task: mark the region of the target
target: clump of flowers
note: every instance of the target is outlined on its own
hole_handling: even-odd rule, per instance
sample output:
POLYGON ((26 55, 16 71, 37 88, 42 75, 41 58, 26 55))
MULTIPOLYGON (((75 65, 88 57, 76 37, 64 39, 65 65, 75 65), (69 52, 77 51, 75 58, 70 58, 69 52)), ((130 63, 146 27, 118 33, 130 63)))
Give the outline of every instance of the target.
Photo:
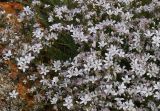
POLYGON ((44 2, 43 0, 34 0, 23 7, 25 9, 19 13, 17 18, 19 26, 18 30, 13 29, 14 25, 8 26, 6 22, 5 29, 1 33, 0 44, 6 45, 2 52, 2 65, 5 61, 9 60, 17 65, 18 72, 17 81, 21 82, 22 89, 26 91, 18 92, 15 90, 8 94, 13 98, 18 96, 22 99, 31 101, 28 103, 36 111, 40 108, 50 108, 46 110, 60 110, 65 111, 69 110, 78 111, 136 111, 149 110, 156 111, 160 110, 160 56, 160 18, 159 8, 160 4, 158 0, 143 0, 139 1, 135 0, 70 0, 52 0, 44 2))

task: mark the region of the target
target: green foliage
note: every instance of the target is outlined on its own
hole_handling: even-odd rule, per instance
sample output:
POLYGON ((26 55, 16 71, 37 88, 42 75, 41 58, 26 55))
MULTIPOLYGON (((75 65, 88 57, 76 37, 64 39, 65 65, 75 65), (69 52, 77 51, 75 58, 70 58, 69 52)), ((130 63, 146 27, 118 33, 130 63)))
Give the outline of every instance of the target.
POLYGON ((55 44, 52 45, 52 47, 48 47, 47 51, 48 51, 47 53, 49 57, 50 58, 60 60, 66 60, 70 58, 72 58, 77 55, 78 52, 77 51, 78 46, 74 43, 74 41, 71 36, 68 35, 70 34, 63 33, 59 35, 59 39, 53 43, 55 44))
POLYGON ((47 47, 43 50, 42 50, 40 54, 39 54, 42 61, 46 63, 50 61, 51 60, 62 60, 64 61, 71 58, 72 60, 78 53, 77 51, 78 47, 75 43, 71 36, 68 36, 70 35, 66 33, 62 33, 61 35, 60 33, 58 40, 55 41, 51 46, 52 47, 47 47))

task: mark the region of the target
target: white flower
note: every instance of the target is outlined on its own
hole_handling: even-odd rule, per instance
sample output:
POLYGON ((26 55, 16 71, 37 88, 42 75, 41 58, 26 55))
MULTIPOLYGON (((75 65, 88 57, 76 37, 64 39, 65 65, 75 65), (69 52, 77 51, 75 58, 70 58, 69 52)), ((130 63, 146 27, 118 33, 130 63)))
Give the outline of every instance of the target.
POLYGON ((106 85, 106 87, 104 91, 107 95, 108 94, 112 93, 112 89, 113 91, 112 86, 113 85, 106 85))
POLYGON ((67 71, 67 73, 66 77, 71 78, 73 75, 74 77, 74 69, 72 67, 71 69, 67 71))
POLYGON ((25 59, 26 58, 21 57, 19 58, 17 58, 17 62, 19 63, 17 63, 19 70, 20 68, 23 72, 27 71, 25 70, 29 68, 29 67, 26 62, 25 59))
POLYGON ((38 0, 33 0, 32 3, 32 5, 40 5, 42 3, 38 0))
POLYGON ((24 6, 24 11, 26 15, 32 15, 34 13, 30 10, 32 9, 28 6, 26 6, 25 8, 24 6))
POLYGON ((36 87, 30 87, 32 88, 28 89, 28 92, 32 93, 36 91, 36 87))
POLYGON ((53 87, 55 85, 56 85, 59 80, 58 77, 54 77, 51 82, 52 82, 53 87))
POLYGON ((86 78, 93 83, 95 83, 95 81, 99 80, 97 79, 99 78, 94 76, 90 76, 86 78))
POLYGON ((152 63, 150 65, 149 63, 148 69, 149 67, 147 75, 149 75, 150 79, 152 77, 156 77, 159 72, 159 70, 160 70, 156 64, 152 63))
POLYGON ((58 97, 54 97, 50 100, 51 104, 56 104, 58 100, 58 97))
POLYGON ((123 104, 125 104, 125 108, 123 108, 129 111, 135 111, 137 110, 133 107, 135 106, 132 100, 128 100, 130 101, 127 101, 123 104))
POLYGON ((70 65, 70 62, 69 61, 65 61, 63 64, 64 67, 66 67, 70 65))
POLYGON ((9 93, 10 97, 12 98, 16 98, 18 94, 19 93, 15 91, 17 90, 13 90, 13 91, 9 93))
POLYGON ((45 35, 45 39, 49 41, 50 40, 54 39, 57 40, 58 39, 58 35, 55 33, 52 32, 50 33, 46 36, 45 35))
POLYGON ((27 56, 26 54, 24 58, 25 59, 25 63, 29 63, 28 64, 36 57, 30 55, 32 54, 30 52, 27 56))
POLYGON ((65 103, 62 105, 68 108, 69 109, 71 109, 73 107, 73 103, 72 96, 69 96, 65 98, 64 97, 65 103))
POLYGON ((112 10, 108 10, 107 13, 110 17, 114 12, 112 10))
POLYGON ((71 67, 67 72, 67 73, 66 77, 71 78, 73 76, 83 75, 83 73, 81 69, 79 71, 78 68, 71 67))
POLYGON ((78 68, 75 68, 74 70, 74 74, 75 76, 82 75, 83 75, 83 73, 81 69, 79 71, 78 68))
POLYGON ((24 73, 26 70, 27 69, 30 67, 28 66, 27 65, 23 63, 24 64, 21 64, 18 68, 22 70, 24 73))
POLYGON ((31 75, 29 76, 29 80, 35 81, 37 78, 34 73, 33 75, 31 75))
POLYGON ((108 44, 104 41, 99 41, 101 42, 98 42, 100 48, 102 48, 106 46, 108 44))
POLYGON ((156 90, 160 90, 160 82, 157 82, 154 86, 155 91, 156 90))
POLYGON ((4 57, 2 57, 6 60, 10 60, 9 59, 12 55, 12 54, 11 50, 7 50, 5 51, 6 50, 3 51, 4 57))
POLYGON ((160 47, 160 36, 153 36, 152 41, 153 39, 152 43, 156 45, 158 47, 160 47))
POLYGON ((41 74, 45 75, 49 72, 48 67, 47 67, 43 64, 39 66, 40 71, 39 69, 40 74, 41 74))
POLYGON ((135 61, 133 58, 131 63, 132 71, 133 71, 138 75, 139 75, 141 76, 145 74, 146 70, 145 65, 144 67, 144 63, 143 65, 136 57, 135 61))
POLYGON ((123 84, 125 83, 122 83, 122 84, 118 86, 118 94, 120 94, 120 95, 124 93, 125 92, 127 87, 123 84))
POLYGON ((54 12, 55 10, 56 15, 54 15, 60 19, 62 19, 63 18, 62 13, 61 7, 55 7, 54 12))
POLYGON ((61 70, 61 63, 59 59, 58 61, 54 61, 53 66, 53 68, 52 69, 56 72, 60 70, 61 70))
POLYGON ((156 91, 154 95, 155 98, 159 100, 160 100, 160 92, 156 91))
POLYGON ((81 100, 80 104, 84 104, 85 105, 90 101, 92 100, 91 96, 89 94, 85 94, 85 96, 83 96, 80 98, 81 100))
POLYGON ((40 53, 40 51, 43 47, 42 48, 42 44, 38 43, 39 44, 34 44, 31 48, 31 50, 35 53, 40 53))
POLYGON ((88 36, 85 36, 83 31, 80 31, 80 29, 74 28, 71 30, 69 30, 73 33, 72 34, 71 36, 76 40, 82 42, 87 42, 88 40, 88 36))
POLYGON ((149 87, 149 88, 145 86, 145 88, 144 86, 141 92, 142 95, 146 97, 153 95, 153 94, 152 90, 153 92, 152 87, 149 87))
POLYGON ((33 36, 34 36, 39 39, 43 39, 42 38, 44 35, 44 33, 43 33, 41 28, 37 28, 34 32, 33 30, 33 36))
POLYGON ((146 33, 144 33, 146 37, 150 37, 154 35, 155 34, 150 32, 152 31, 148 30, 147 29, 146 33))
POLYGON ((97 31, 95 27, 92 27, 88 28, 89 33, 91 34, 92 33, 96 33, 97 31))
POLYGON ((119 51, 116 46, 113 45, 112 44, 108 50, 110 55, 113 56, 120 53, 119 52, 119 51))
POLYGON ((53 17, 50 15, 48 18, 48 22, 53 22, 53 17))
POLYGON ((41 78, 40 83, 42 83, 42 85, 47 85, 48 84, 48 80, 43 77, 45 76, 42 76, 42 80, 41 78))
POLYGON ((45 3, 44 8, 47 8, 51 6, 47 4, 46 4, 45 3))
POLYGON ((89 63, 88 64, 84 64, 84 70, 88 72, 90 71, 92 67, 91 66, 89 63))
POLYGON ((131 78, 127 77, 129 76, 127 74, 124 78, 122 77, 123 82, 126 83, 130 83, 131 78))
POLYGON ((50 31, 55 31, 62 30, 64 28, 61 23, 56 23, 58 24, 54 24, 50 26, 48 27, 50 27, 50 31))
POLYGON ((100 60, 95 60, 93 66, 94 70, 101 70, 102 68, 102 61, 100 60))

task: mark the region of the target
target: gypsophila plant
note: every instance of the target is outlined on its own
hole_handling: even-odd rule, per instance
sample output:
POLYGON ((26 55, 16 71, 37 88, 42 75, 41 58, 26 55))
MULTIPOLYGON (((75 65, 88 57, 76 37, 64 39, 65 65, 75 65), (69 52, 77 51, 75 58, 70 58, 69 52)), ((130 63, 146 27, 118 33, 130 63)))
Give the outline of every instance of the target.
MULTIPOLYGON (((22 81, 23 94, 14 90, 9 93, 9 95, 12 99, 17 98, 17 96, 25 102, 30 101, 29 104, 31 106, 27 111, 31 110, 40 111, 40 110, 51 111, 55 110, 60 111, 156 111, 160 110, 160 37, 160 2, 156 0, 77 0, 31 0, 27 2, 21 2, 25 5, 23 11, 19 12, 17 19, 17 27, 9 22, 2 22, 6 29, 0 32, 0 44, 3 44, 5 47, 2 52, 2 59, 1 64, 3 64, 9 60, 16 64, 18 71, 15 81, 15 85, 22 81)), ((1 12, 0 17, 5 17, 10 19, 9 15, 1 12)), ((4 21, 7 19, 0 19, 4 21)))

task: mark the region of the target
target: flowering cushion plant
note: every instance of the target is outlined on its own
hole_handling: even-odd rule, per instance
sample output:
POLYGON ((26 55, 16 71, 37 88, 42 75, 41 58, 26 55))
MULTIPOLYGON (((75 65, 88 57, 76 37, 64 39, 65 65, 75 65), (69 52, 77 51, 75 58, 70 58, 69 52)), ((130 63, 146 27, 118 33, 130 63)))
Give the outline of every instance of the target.
MULTIPOLYGON (((160 30, 159 17, 160 17, 159 8, 160 4, 158 0, 143 0, 139 1, 135 0, 108 0, 52 0, 47 1, 43 0, 34 0, 32 1, 24 2, 24 7, 22 11, 18 13, 17 18, 19 26, 17 30, 14 29, 15 25, 10 23, 5 23, 5 28, 0 33, 1 34, 0 43, 5 46, 2 52, 1 64, 3 64, 7 61, 11 61, 17 65, 18 73, 14 80, 15 84, 20 83, 24 93, 22 95, 20 91, 13 89, 9 94, 11 99, 19 99, 27 103, 25 105, 32 105, 29 110, 49 110, 66 111, 70 110, 75 111, 143 111, 158 111, 160 108, 160 82, 159 84, 160 77, 160 30)), ((0 15, 10 19, 10 16, 1 11, 0 15)))

